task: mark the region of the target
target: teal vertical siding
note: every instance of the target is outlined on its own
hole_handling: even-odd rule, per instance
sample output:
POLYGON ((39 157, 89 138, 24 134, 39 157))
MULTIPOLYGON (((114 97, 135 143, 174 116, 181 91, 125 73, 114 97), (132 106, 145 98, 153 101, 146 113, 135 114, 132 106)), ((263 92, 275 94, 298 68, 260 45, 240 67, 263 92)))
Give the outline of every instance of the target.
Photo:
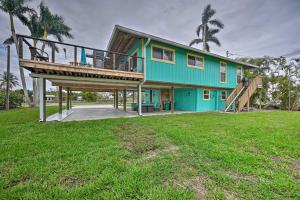
MULTIPOLYGON (((135 51, 137 51, 138 57, 142 57, 143 56, 142 53, 142 39, 141 39, 137 41, 132 48, 128 50, 127 54, 131 56, 135 51)), ((140 72, 141 74, 142 70, 143 60, 139 58, 138 59, 138 72, 140 72)))
MULTIPOLYGON (((146 57, 147 67, 146 80, 151 81, 165 82, 181 84, 186 84, 206 86, 214 87, 227 88, 236 88, 236 64, 231 62, 224 61, 228 64, 227 83, 220 83, 220 63, 220 59, 210 56, 203 55, 199 54, 204 57, 204 69, 191 68, 187 66, 187 50, 185 49, 174 47, 167 45, 155 42, 150 42, 146 49, 146 57), (154 44, 169 48, 175 49, 175 64, 166 63, 157 61, 151 60, 151 45, 154 44)), ((194 55, 199 53, 192 52, 194 55)))
POLYGON ((208 100, 204 100, 203 97, 203 89, 197 88, 176 88, 174 92, 175 102, 175 110, 186 111, 215 111, 224 110, 225 108, 225 100, 221 100, 221 91, 223 90, 210 90, 210 99, 208 100))
POLYGON ((196 111, 197 95, 197 90, 192 88, 177 88, 174 90, 175 110, 188 111, 196 111))
MULTIPOLYGON (((152 90, 152 102, 155 108, 158 109, 160 108, 160 104, 159 99, 160 94, 159 90, 152 90)), ((150 102, 150 90, 145 90, 144 93, 145 93, 145 97, 143 103, 149 104, 150 102)))

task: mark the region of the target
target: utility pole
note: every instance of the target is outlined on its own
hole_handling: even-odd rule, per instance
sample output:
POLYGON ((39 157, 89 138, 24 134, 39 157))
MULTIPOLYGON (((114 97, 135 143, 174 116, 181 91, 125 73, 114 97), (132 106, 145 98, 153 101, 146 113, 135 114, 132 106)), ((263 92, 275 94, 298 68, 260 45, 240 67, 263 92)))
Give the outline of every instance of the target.
POLYGON ((9 88, 10 90, 9 85, 10 69, 10 47, 8 44, 7 49, 7 71, 6 69, 7 73, 7 75, 6 79, 7 77, 6 90, 6 110, 9 110, 9 88))

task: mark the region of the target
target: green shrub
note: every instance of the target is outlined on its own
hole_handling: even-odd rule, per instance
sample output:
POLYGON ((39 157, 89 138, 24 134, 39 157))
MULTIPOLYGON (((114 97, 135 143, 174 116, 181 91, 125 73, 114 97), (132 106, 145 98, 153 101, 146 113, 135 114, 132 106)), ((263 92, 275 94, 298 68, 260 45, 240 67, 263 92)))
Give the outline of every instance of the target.
MULTIPOLYGON (((9 101, 10 99, 10 108, 14 108, 21 107, 21 103, 22 104, 24 100, 23 99, 23 95, 22 91, 18 90, 14 91, 11 91, 9 97, 10 97, 9 101)), ((0 110, 6 109, 5 108, 6 100, 5 96, 6 97, 5 91, 1 90, 0 91, 0 110)))

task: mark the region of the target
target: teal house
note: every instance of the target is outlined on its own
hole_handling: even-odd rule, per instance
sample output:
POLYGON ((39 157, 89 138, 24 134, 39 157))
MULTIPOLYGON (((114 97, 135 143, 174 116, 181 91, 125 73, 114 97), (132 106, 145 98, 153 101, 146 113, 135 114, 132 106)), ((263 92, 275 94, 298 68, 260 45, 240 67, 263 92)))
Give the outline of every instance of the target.
POLYGON ((152 104, 156 110, 170 109, 169 102, 173 102, 174 109, 180 111, 218 111, 225 110, 227 98, 238 85, 238 83, 242 78, 245 70, 253 68, 257 68, 257 66, 241 62, 215 54, 207 52, 158 37, 116 25, 110 40, 108 47, 108 51, 121 51, 134 57, 142 57, 144 60, 131 61, 136 64, 139 72, 144 73, 143 90, 143 104, 152 104))
POLYGON ((155 110, 169 110, 171 106, 176 111, 218 111, 225 110, 226 106, 226 101, 232 92, 238 87, 238 83, 242 78, 245 70, 258 67, 250 64, 241 62, 222 56, 207 52, 158 37, 116 25, 113 32, 107 49, 110 51, 120 52, 120 51, 133 56, 130 62, 135 64, 139 72, 144 74, 144 79, 142 84, 143 98, 143 104, 152 104, 155 110), (145 60, 137 60, 133 57, 141 57, 145 60))

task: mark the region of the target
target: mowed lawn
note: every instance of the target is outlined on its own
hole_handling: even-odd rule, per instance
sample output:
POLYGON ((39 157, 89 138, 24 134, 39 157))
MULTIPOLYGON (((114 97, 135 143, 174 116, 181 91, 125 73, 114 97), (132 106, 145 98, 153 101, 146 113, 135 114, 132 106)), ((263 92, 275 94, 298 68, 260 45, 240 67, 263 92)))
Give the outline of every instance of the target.
MULTIPOLYGON (((212 113, 202 113, 162 116, 75 122, 53 123, 38 123, 38 109, 20 109, 7 112, 0 112, 0 199, 206 199, 300 199, 300 112, 276 112, 232 114, 212 113)), ((48 108, 51 114, 56 108, 48 108)))

